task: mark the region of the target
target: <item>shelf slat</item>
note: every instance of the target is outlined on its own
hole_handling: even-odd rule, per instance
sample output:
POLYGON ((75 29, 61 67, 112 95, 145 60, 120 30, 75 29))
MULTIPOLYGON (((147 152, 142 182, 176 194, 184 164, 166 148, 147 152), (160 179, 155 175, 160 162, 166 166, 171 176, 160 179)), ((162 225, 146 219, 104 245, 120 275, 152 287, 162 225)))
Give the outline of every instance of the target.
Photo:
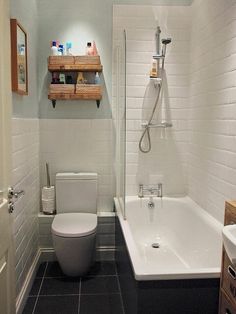
POLYGON ((94 65, 90 64, 84 65, 74 65, 76 64, 70 65, 59 65, 55 64, 51 65, 52 64, 48 65, 48 70, 51 72, 61 72, 65 71, 66 72, 70 71, 70 72, 74 71, 83 72, 102 72, 103 67, 101 66, 103 65, 94 65))
POLYGON ((48 95, 48 99, 53 100, 78 100, 82 99, 87 100, 100 100, 102 99, 102 95, 101 94, 97 95, 99 94, 61 94, 57 93, 59 94, 50 94, 48 95))
POLYGON ((102 67, 100 59, 100 56, 50 56, 48 59, 48 70, 52 72, 61 71, 72 71, 91 72, 102 72, 102 67))

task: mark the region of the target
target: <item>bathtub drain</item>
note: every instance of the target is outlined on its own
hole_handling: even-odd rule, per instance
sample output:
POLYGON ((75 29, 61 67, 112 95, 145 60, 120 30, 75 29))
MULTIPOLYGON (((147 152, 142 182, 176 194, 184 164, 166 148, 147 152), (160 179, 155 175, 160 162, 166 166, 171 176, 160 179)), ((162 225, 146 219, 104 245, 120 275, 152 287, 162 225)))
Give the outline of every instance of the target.
POLYGON ((160 248, 160 244, 158 243, 154 243, 150 246, 152 246, 152 248, 160 248))

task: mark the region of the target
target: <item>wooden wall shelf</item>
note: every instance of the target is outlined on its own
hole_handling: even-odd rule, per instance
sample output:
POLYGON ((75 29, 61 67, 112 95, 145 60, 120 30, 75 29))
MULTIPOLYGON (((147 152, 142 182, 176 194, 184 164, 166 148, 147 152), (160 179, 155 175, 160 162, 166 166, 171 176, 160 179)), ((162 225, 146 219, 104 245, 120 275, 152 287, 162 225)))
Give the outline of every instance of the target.
MULTIPOLYGON (((102 98, 102 89, 101 85, 89 84, 50 84, 48 97, 52 102, 54 109, 57 100, 96 100, 98 109, 102 98)), ((100 56, 50 56, 48 59, 48 70, 51 72, 102 72, 102 67, 100 59, 100 56)))
POLYGON ((103 67, 102 67, 100 59, 100 56, 50 56, 48 59, 48 70, 51 72, 71 71, 90 72, 102 72, 103 67))
POLYGON ((101 100, 102 97, 101 96, 85 94, 81 95, 73 94, 67 94, 60 93, 56 94, 49 94, 48 97, 51 100, 83 100, 101 100))

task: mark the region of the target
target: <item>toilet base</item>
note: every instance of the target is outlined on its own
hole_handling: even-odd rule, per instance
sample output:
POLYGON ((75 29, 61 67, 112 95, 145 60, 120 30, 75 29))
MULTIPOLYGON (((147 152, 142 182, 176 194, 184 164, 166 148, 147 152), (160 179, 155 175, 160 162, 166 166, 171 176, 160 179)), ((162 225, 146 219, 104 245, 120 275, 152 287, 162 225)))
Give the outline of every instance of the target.
POLYGON ((72 276, 72 277, 85 275, 89 270, 91 266, 94 259, 95 247, 96 237, 96 233, 90 235, 78 238, 68 238, 55 235, 52 236, 56 256, 64 274, 68 276, 72 276))

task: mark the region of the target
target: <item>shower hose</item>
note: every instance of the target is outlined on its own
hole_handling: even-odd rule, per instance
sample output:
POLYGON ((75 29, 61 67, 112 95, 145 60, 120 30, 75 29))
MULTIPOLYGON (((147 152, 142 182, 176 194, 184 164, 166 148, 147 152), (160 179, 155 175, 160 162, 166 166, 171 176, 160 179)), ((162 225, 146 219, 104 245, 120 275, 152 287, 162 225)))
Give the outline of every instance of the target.
MULTIPOLYGON (((162 86, 162 74, 161 76, 161 80, 159 85, 158 86, 158 90, 157 95, 153 109, 150 117, 147 123, 144 128, 144 130, 140 139, 139 144, 139 149, 142 153, 146 153, 150 152, 152 147, 151 143, 150 130, 151 123, 155 112, 158 105, 161 92, 162 86), (143 147, 143 143, 145 139, 145 135, 147 138, 147 147, 145 148, 143 147)), ((162 69, 163 71, 163 68, 162 69)))

